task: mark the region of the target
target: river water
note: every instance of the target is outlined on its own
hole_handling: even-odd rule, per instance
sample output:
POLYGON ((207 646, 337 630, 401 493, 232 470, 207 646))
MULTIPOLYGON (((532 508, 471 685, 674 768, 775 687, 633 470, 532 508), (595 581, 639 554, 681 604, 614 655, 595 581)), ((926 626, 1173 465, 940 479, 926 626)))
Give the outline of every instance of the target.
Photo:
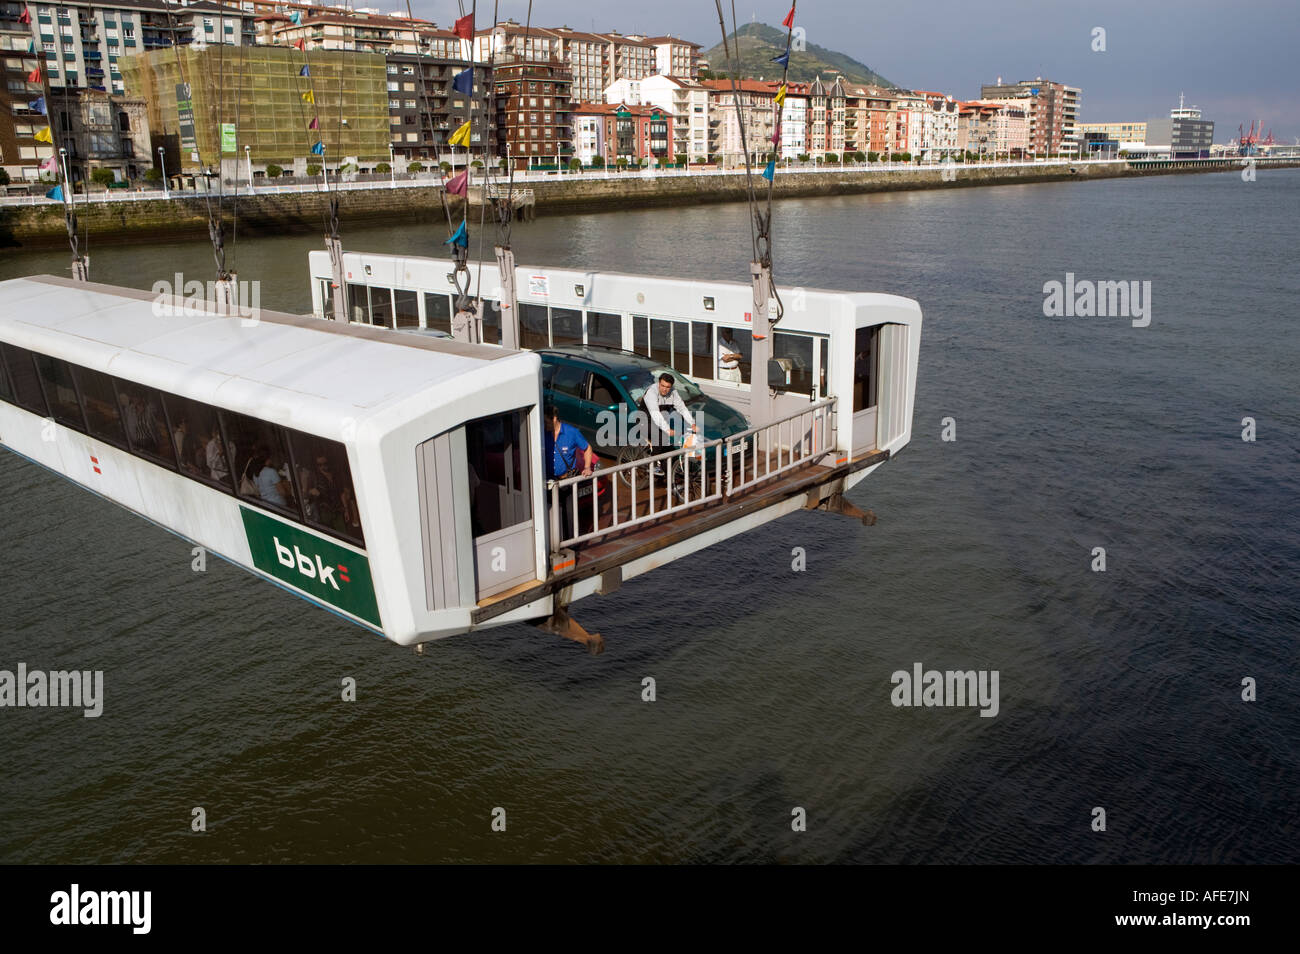
MULTIPOLYGON (((423 657, 386 643, 218 560, 196 574, 186 543, 6 452, 0 454, 1 668, 104 670, 104 715, 49 709, 0 709, 0 862, 765 862, 1296 862, 1295 798, 1300 786, 1300 586, 1300 338, 1297 329, 1300 169, 1244 181, 1234 173, 782 201, 775 212, 776 272, 781 284, 896 293, 918 299, 925 313, 913 443, 850 495, 881 518, 872 529, 832 515, 798 513, 575 606, 575 617, 608 641, 602 657, 523 625, 432 643, 423 657), (892 673, 924 668, 999 671, 999 712, 891 705, 892 673), (1119 317, 1045 318, 1043 285, 1079 279, 1151 281, 1150 326, 1119 317), (340 701, 343 678, 356 679, 357 701, 340 701), (807 571, 792 572, 792 547, 807 551, 807 571), (194 808, 205 809, 207 832, 190 830, 194 808), (657 701, 641 701, 644 678, 656 679, 657 701), (1256 419, 1257 440, 1242 441, 1244 417, 1256 419), (1258 701, 1242 701, 1245 678, 1256 680, 1258 701), (806 811, 807 831, 792 831, 794 809, 806 811), (506 831, 492 831, 495 808, 506 810, 506 831), (1095 547, 1105 548, 1106 571, 1093 571, 1095 547), (957 440, 940 439, 950 416, 957 440)), ((745 281, 750 246, 744 205, 558 217, 515 226, 520 262, 745 281)), ((261 279, 263 307, 309 311, 305 255, 320 239, 310 235, 239 241, 231 255, 242 279, 261 279)), ((119 247, 90 237, 93 278, 142 288, 177 271, 206 276, 213 267, 207 243, 119 247)), ((446 230, 422 227, 348 228, 348 248, 440 255, 446 230)), ((0 277, 66 272, 66 253, 3 253, 0 277)))

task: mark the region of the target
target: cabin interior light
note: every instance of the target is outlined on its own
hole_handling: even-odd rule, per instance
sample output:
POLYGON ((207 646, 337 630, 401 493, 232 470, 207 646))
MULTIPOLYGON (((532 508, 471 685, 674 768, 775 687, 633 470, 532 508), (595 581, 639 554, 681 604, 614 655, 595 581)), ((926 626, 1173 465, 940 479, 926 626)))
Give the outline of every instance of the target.
POLYGON ((372 266, 368 264, 364 266, 364 271, 366 275, 372 275, 372 266))
POLYGON ((454 273, 447 273, 446 278, 449 284, 455 285, 455 280, 454 273))
POLYGON ((585 286, 581 284, 574 284, 574 292, 575 296, 580 298, 585 297, 585 286))
POLYGON ((703 299, 703 303, 705 310, 710 311, 714 310, 715 302, 713 297, 705 296, 703 299))

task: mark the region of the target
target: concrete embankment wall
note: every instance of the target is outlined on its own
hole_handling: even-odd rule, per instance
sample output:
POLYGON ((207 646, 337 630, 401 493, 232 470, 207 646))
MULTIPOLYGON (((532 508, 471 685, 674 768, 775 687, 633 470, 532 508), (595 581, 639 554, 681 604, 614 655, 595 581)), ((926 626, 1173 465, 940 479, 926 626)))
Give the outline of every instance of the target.
MULTIPOLYGON (((998 184, 1073 181, 1158 174, 1222 171, 1233 167, 1135 168, 1126 164, 1081 164, 1075 166, 955 167, 950 182, 941 168, 880 171, 779 172, 773 193, 778 197, 808 197, 916 189, 961 188, 998 184)), ((623 173, 604 178, 557 177, 515 184, 534 191, 537 212, 587 212, 745 200, 747 192, 743 175, 649 176, 623 173)), ((96 240, 148 240, 162 238, 207 238, 208 207, 201 195, 153 200, 79 204, 79 225, 96 240)), ((245 236, 324 231, 329 195, 313 192, 238 196, 238 233, 245 236)), ((445 219, 439 188, 385 188, 340 192, 340 221, 344 235, 349 225, 378 222, 415 223, 445 219)), ((62 205, 0 206, 0 247, 42 248, 59 246, 67 241, 62 205)), ((224 206, 228 243, 234 226, 235 200, 227 195, 224 206)))

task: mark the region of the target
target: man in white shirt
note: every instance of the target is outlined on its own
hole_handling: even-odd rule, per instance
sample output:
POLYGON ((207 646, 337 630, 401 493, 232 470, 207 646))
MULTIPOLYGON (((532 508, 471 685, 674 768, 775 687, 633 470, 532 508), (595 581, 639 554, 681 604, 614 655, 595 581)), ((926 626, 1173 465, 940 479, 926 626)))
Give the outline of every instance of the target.
POLYGON ((683 425, 694 433, 699 430, 679 393, 675 389, 675 379, 669 372, 660 374, 656 387, 647 389, 642 401, 652 422, 650 440, 657 454, 675 447, 670 438, 676 436, 676 431, 672 424, 683 425))
POLYGON ((742 358, 739 347, 732 338, 732 331, 727 328, 721 328, 719 339, 719 380, 737 384, 743 383, 739 366, 742 358))

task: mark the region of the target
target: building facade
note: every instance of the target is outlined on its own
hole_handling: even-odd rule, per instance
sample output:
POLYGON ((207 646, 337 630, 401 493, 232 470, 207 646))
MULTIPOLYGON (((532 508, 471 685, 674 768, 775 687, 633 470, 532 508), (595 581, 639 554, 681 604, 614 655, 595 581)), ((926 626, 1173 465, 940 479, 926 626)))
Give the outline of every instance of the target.
POLYGON ((537 165, 565 164, 573 154, 571 106, 571 81, 568 69, 557 57, 541 60, 497 53, 495 72, 495 92, 498 114, 498 154, 508 159, 516 169, 537 165))
POLYGON ((772 139, 775 128, 775 95, 778 84, 752 80, 737 80, 733 90, 733 80, 702 80, 709 94, 709 154, 728 167, 743 166, 747 153, 751 163, 766 162, 766 157, 776 149, 772 139))
POLYGON ((390 120, 391 147, 399 168, 404 169, 414 161, 424 165, 446 161, 453 165, 499 155, 496 116, 485 65, 474 65, 472 94, 466 95, 452 87, 453 79, 467 67, 464 62, 395 52, 386 57, 386 87, 390 120), (447 140, 466 120, 471 122, 470 156, 464 149, 452 149, 447 140))
POLYGON ((981 100, 1023 100, 1029 122, 1029 153, 1034 156, 1062 156, 1079 155, 1079 136, 1077 120, 1081 90, 1039 77, 1012 84, 999 83, 982 86, 981 100))
POLYGON ((578 159, 589 165, 596 156, 600 156, 606 165, 616 165, 621 158, 629 165, 673 163, 673 114, 654 106, 622 103, 598 104, 583 103, 573 106, 573 119, 578 159))

